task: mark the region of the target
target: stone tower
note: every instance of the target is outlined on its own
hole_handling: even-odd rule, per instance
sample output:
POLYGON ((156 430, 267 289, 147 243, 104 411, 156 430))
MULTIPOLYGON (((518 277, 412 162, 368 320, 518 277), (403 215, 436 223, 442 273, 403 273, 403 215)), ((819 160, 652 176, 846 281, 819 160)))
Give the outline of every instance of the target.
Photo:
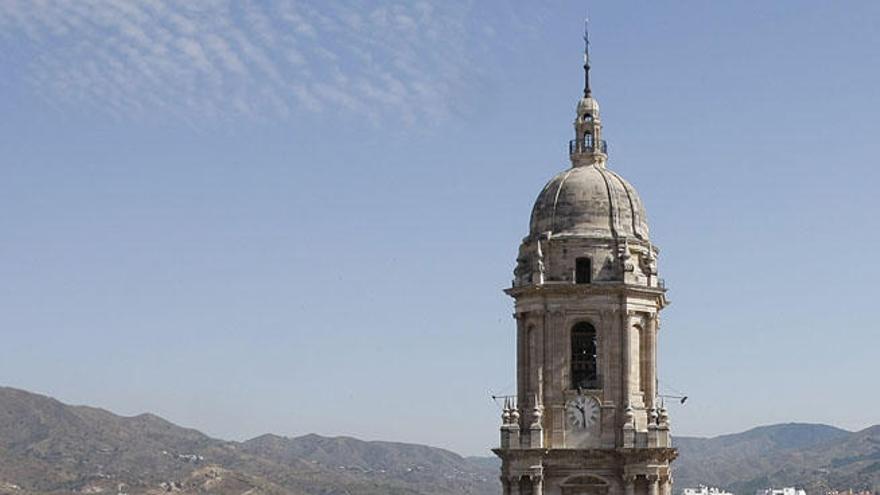
POLYGON ((607 167, 608 147, 604 140, 598 103, 590 90, 589 41, 584 54, 585 90, 576 108, 575 137, 569 144, 571 167, 552 178, 539 194, 532 211, 529 232, 520 245, 512 287, 505 291, 515 299, 515 317, 517 324, 517 395, 505 401, 501 430, 501 446, 494 451, 502 460, 503 495, 671 495, 670 463, 677 455, 671 444, 668 415, 657 395, 656 357, 660 310, 666 306, 665 289, 657 270, 658 249, 650 241, 645 211, 634 187, 607 167))

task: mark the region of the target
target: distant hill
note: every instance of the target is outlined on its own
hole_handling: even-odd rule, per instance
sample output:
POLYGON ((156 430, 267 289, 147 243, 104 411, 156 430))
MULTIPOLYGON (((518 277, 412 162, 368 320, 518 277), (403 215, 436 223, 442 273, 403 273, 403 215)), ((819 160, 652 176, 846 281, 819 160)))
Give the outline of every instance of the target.
POLYGON ((772 486, 798 486, 806 489, 809 494, 819 494, 831 489, 862 489, 880 492, 880 425, 857 432, 851 432, 826 425, 794 423, 760 427, 741 433, 710 438, 675 437, 674 444, 679 450, 679 459, 673 464, 676 488, 703 484, 722 487, 738 495, 752 495, 756 489, 772 486))
POLYGON ((361 495, 432 495, 455 494, 496 495, 499 491, 496 471, 445 450, 418 445, 383 442, 366 442, 350 438, 328 438, 312 435, 292 439, 266 435, 244 442, 229 442, 211 438, 197 431, 180 427, 149 414, 132 417, 121 417, 100 409, 66 405, 51 398, 14 389, 0 387, 0 494, 63 493, 102 493, 157 494, 172 491, 181 493, 251 494, 332 495, 356 494, 361 495))

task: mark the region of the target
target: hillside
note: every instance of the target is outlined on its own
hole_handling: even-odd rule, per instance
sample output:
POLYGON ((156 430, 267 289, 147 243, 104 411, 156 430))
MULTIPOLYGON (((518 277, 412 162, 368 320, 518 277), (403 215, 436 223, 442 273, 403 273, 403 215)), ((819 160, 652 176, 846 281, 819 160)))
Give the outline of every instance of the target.
MULTIPOLYGON (((183 428, 150 414, 125 418, 97 408, 66 405, 51 398, 0 386, 0 495, 47 493, 103 493, 156 494, 174 491, 179 493, 329 495, 443 495, 447 494, 498 495, 498 458, 465 458, 446 450, 419 445, 311 435, 294 438, 265 435, 241 443, 217 440, 191 429, 183 428)), ((768 486, 801 486, 812 495, 831 489, 866 489, 880 492, 880 425, 855 433, 825 425, 785 424, 755 428, 741 433, 710 438, 675 437, 680 456, 673 466, 677 490, 702 483, 722 487, 741 495, 751 495, 755 489, 768 486)))
POLYGON ((194 430, 179 427, 153 415, 121 417, 100 409, 66 405, 51 398, 14 389, 0 387, 0 494, 108 492, 122 488, 127 494, 160 493, 171 490, 193 493, 241 493, 253 489, 253 493, 307 495, 378 494, 425 495, 460 494, 488 495, 497 493, 497 473, 446 450, 418 445, 381 442, 366 442, 350 438, 328 438, 312 435, 292 439, 268 435, 240 443, 213 439, 194 430))
MULTIPOLYGON (((497 470, 488 470, 449 451, 420 445, 374 441, 368 442, 346 437, 327 438, 316 435, 309 435, 291 439, 268 434, 242 443, 241 452, 282 465, 304 463, 317 472, 329 471, 336 473, 336 478, 348 478, 357 483, 368 479, 370 484, 381 484, 386 491, 395 488, 397 492, 385 491, 380 493, 471 494, 494 494, 498 491, 497 470)), ((361 485, 356 493, 366 493, 361 485)), ((311 485, 301 487, 305 489, 312 489, 311 485)))
MULTIPOLYGON (((703 484, 724 488, 738 495, 752 495, 758 488, 789 486, 805 487, 809 495, 821 495, 832 489, 866 489, 880 494, 880 425, 857 432, 851 432, 830 426, 809 424, 782 424, 755 428, 745 432, 709 438, 676 437, 673 442, 679 450, 679 457, 673 464, 676 494, 684 488, 703 484)), ((488 469, 500 469, 499 459, 493 457, 472 458, 473 462, 482 464, 488 469)))
POLYGON ((822 493, 830 489, 865 489, 880 492, 880 425, 858 432, 851 432, 825 425, 803 424, 783 424, 756 428, 742 433, 709 438, 676 437, 675 444, 681 454, 673 467, 677 487, 693 486, 699 483, 726 488, 736 494, 751 495, 756 489, 770 486, 802 486, 810 493, 822 493))

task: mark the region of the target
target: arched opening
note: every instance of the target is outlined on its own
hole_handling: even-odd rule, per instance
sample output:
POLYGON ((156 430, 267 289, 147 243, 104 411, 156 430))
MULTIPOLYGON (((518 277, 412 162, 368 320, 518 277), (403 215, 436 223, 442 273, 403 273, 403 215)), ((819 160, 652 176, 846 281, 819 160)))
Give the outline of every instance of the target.
POLYGON ((600 387, 599 381, 597 359, 597 336, 596 331, 592 324, 586 322, 582 322, 575 325, 571 331, 571 389, 595 389, 600 387))
POLYGON ((575 259, 575 283, 580 284, 587 284, 591 283, 592 271, 591 259, 587 257, 580 257, 575 259))
POLYGON ((591 132, 588 131, 584 133, 583 143, 584 141, 584 149, 587 150, 592 150, 594 147, 594 143, 593 136, 591 132))
POLYGON ((583 122, 588 123, 593 121, 593 117, 591 113, 588 112, 583 115, 583 122))

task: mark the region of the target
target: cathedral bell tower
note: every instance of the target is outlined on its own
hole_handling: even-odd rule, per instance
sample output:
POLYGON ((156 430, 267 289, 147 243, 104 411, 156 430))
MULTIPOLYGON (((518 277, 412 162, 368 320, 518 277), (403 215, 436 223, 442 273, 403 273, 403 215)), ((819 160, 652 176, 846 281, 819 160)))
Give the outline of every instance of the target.
POLYGON ((585 89, 576 109, 575 138, 569 142, 571 167, 552 178, 539 194, 532 211, 529 232, 520 245, 512 287, 504 291, 515 300, 517 352, 517 394, 505 400, 501 429, 501 446, 493 451, 502 459, 503 495, 672 495, 670 463, 677 455, 672 447, 668 415, 657 395, 656 361, 660 311, 666 306, 665 288, 656 268, 658 249, 650 242, 645 210, 634 187, 607 167, 608 147, 603 139, 599 107, 590 88, 589 40, 585 34, 585 89))

